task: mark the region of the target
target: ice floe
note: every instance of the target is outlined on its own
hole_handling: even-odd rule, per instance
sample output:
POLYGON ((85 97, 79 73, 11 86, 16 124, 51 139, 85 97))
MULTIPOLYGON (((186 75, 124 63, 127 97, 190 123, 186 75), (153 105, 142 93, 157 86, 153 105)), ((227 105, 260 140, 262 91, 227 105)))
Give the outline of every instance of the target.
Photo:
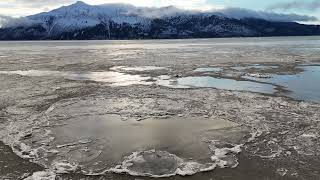
POLYGON ((52 168, 54 172, 59 174, 70 173, 74 173, 80 169, 80 166, 78 164, 69 162, 67 161, 58 161, 60 162, 55 162, 52 164, 52 168))
POLYGON ((33 175, 26 178, 23 180, 55 180, 56 178, 56 174, 54 172, 47 170, 49 171, 44 171, 34 172, 33 175))
POLYGON ((193 161, 187 161, 175 155, 165 151, 148 150, 150 151, 133 152, 130 156, 125 157, 122 164, 110 169, 109 172, 118 173, 126 173, 130 175, 137 176, 162 177, 168 177, 178 175, 184 176, 189 175, 193 175, 199 172, 203 172, 212 170, 217 167, 215 163, 209 163, 203 164, 193 161))
POLYGON ((123 162, 119 165, 111 169, 107 172, 120 173, 126 173, 130 175, 137 176, 162 177, 168 177, 178 175, 182 176, 193 175, 200 172, 204 172, 213 170, 217 167, 222 168, 233 168, 237 167, 238 163, 236 156, 241 150, 242 145, 236 145, 226 144, 230 147, 225 147, 219 148, 222 144, 215 141, 211 141, 210 147, 209 147, 213 154, 211 157, 211 162, 206 163, 202 163, 191 160, 186 160, 182 158, 170 153, 166 151, 150 150, 146 151, 134 152, 130 155, 124 158, 123 162))
POLYGON ((163 67, 151 66, 139 66, 135 67, 119 66, 115 66, 111 68, 110 69, 110 70, 115 71, 151 71, 160 70, 164 70, 168 69, 167 67, 163 67))
POLYGON ((245 75, 250 77, 259 78, 270 78, 273 76, 269 74, 257 73, 246 73, 245 75))

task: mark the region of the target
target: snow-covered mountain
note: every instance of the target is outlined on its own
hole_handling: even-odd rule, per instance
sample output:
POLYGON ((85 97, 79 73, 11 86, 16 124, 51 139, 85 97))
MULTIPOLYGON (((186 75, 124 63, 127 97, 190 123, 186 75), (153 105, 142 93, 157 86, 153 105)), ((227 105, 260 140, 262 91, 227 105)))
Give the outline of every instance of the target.
POLYGON ((49 12, 46 12, 26 17, 33 22, 40 24, 44 27, 51 33, 57 33, 69 31, 95 26, 99 24, 107 23, 110 21, 120 24, 125 23, 132 25, 143 25, 146 29, 150 24, 151 20, 155 18, 160 18, 174 16, 181 14, 186 14, 199 13, 197 12, 187 11, 179 9, 175 7, 171 6, 159 8, 140 8, 127 4, 113 4, 93 5, 89 5, 83 2, 79 1, 69 6, 64 6, 49 12))
POLYGON ((78 2, 69 6, 64 6, 58 9, 48 12, 38 14, 27 17, 29 19, 33 21, 42 25, 46 28, 48 32, 53 33, 57 33, 75 30, 94 26, 101 23, 106 23, 112 21, 122 23, 128 23, 133 25, 140 23, 148 23, 148 19, 143 17, 129 14, 127 13, 136 9, 134 6, 127 5, 121 4, 113 4, 96 6, 92 6, 79 1, 78 2))
POLYGON ((79 1, 74 4, 68 6, 64 6, 54 10, 18 19, 13 19, 7 20, 0 32, 0 39, 100 39, 120 39, 155 38, 183 38, 206 37, 223 37, 246 36, 263 36, 286 35, 312 35, 320 33, 319 26, 308 26, 286 21, 299 21, 314 20, 314 17, 294 15, 288 15, 254 11, 234 8, 217 11, 205 12, 184 10, 171 6, 159 8, 136 7, 128 4, 115 4, 89 5, 83 2, 79 1))

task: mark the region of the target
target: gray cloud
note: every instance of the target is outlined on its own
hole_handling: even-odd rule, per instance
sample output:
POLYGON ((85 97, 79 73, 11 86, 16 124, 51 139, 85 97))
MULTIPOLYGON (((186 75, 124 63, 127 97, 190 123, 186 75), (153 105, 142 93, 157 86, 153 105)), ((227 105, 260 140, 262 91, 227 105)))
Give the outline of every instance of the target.
POLYGON ((270 10, 285 10, 298 9, 302 9, 314 11, 315 10, 320 9, 320 0, 314 0, 310 2, 308 2, 300 0, 298 2, 297 0, 295 1, 280 3, 275 4, 267 8, 270 10))
POLYGON ((24 26, 29 26, 34 24, 37 23, 27 18, 23 17, 19 18, 15 18, 3 15, 0 15, 0 27, 7 27, 24 26))
POLYGON ((256 11, 247 9, 239 8, 227 8, 218 11, 216 11, 228 17, 233 18, 239 19, 244 18, 256 18, 263 19, 271 21, 280 21, 284 22, 301 21, 316 21, 318 20, 317 17, 305 15, 291 14, 285 14, 277 13, 262 11, 256 11))
POLYGON ((7 22, 11 22, 14 18, 8 16, 2 15, 0 15, 0 27, 4 27, 9 23, 7 22))

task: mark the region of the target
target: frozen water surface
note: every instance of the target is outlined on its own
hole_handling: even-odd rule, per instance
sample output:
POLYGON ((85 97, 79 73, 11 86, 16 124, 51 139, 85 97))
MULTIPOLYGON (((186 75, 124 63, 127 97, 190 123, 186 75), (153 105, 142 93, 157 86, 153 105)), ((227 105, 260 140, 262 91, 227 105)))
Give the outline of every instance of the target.
POLYGON ((251 68, 256 69, 264 70, 276 68, 279 66, 262 65, 260 64, 253 64, 255 65, 240 66, 230 67, 233 69, 240 71, 248 69, 253 69, 251 68))
POLYGON ((197 88, 213 88, 229 90, 242 91, 248 91, 261 93, 272 94, 275 92, 275 86, 268 84, 246 81, 239 81, 231 79, 222 78, 218 78, 202 76, 203 77, 189 77, 181 78, 177 79, 177 84, 183 86, 197 88))
POLYGON ((197 72, 219 72, 223 70, 222 68, 216 67, 210 67, 206 68, 198 68, 193 71, 197 72))
POLYGON ((108 71, 110 72, 66 72, 58 71, 36 70, 28 70, 26 71, 0 71, 0 74, 15 74, 25 76, 46 77, 54 77, 63 78, 71 80, 92 81, 110 83, 111 85, 118 86, 125 86, 137 84, 149 84, 145 81, 149 79, 148 77, 143 77, 139 75, 131 75, 118 72, 108 71))
POLYGON ((227 180, 254 179, 317 179, 319 175, 319 118, 319 65, 309 65, 319 63, 320 37, 280 37, 278 38, 248 38, 181 40, 117 41, 86 41, 0 42, 0 140, 13 149, 10 154, 0 151, 0 179, 48 178, 68 176, 62 179, 99 179, 98 173, 104 175, 103 179, 135 179, 131 175, 158 177, 178 176, 167 179, 216 179, 223 178, 227 180), (17 157, 11 159, 13 153, 43 167, 26 175, 24 166, 17 157), (271 78, 258 78, 260 74, 270 74, 271 78), (238 70, 232 69, 236 64, 244 68, 238 70), (289 96, 295 98, 290 100, 280 96, 289 96), (246 77, 248 73, 255 74, 255 77, 246 77), (17 168, 10 170, 7 166, 17 168), (117 175, 124 173, 129 175, 117 175))
MULTIPOLYGON (((209 140, 212 138, 216 139, 220 136, 228 137, 227 132, 221 131, 219 135, 204 135, 209 131, 237 127, 238 125, 229 121, 200 118, 178 118, 156 119, 147 119, 141 122, 131 121, 122 121, 120 116, 116 115, 106 115, 102 116, 89 116, 74 118, 67 121, 68 125, 61 127, 57 127, 52 130, 55 135, 55 141, 62 157, 67 158, 73 162, 78 162, 83 166, 83 170, 87 173, 101 173, 113 167, 125 156, 135 151, 155 149, 178 154, 181 158, 176 159, 176 155, 163 154, 163 158, 146 160, 146 165, 144 160, 139 161, 140 166, 146 166, 146 170, 141 167, 132 167, 136 173, 147 174, 151 176, 170 176, 175 175, 177 169, 184 164, 185 160, 193 163, 197 163, 204 169, 206 163, 210 163, 213 167, 217 163, 210 161, 210 155, 209 144, 201 141, 209 140), (79 140, 85 140, 89 137, 92 140, 86 144, 79 143, 79 140), (70 147, 70 142, 76 142, 71 144, 74 147, 72 152, 68 152, 70 147), (174 167, 167 167, 173 162, 174 167), (81 150, 87 146, 87 151, 81 150), (97 169, 103 169, 103 171, 97 171, 97 169), (205 163, 201 165, 201 160, 205 163), (192 158, 193 161, 187 160, 192 158)), ((200 167, 198 170, 194 170, 193 174, 203 171, 200 167)), ((123 169, 123 172, 130 173, 129 171, 123 169)), ((241 136, 242 132, 237 132, 241 136)), ((69 111, 66 108, 64 112, 69 111)))
POLYGON ((117 67, 112 67, 111 70, 120 71, 148 71, 163 70, 167 69, 166 67, 162 67, 150 66, 132 67, 120 66, 115 66, 117 67))

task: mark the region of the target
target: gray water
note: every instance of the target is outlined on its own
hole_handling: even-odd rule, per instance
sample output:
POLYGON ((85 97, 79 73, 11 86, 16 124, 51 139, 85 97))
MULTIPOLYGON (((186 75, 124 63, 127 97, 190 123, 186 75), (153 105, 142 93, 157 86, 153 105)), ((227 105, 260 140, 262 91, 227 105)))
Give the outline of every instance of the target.
POLYGON ((271 94, 275 93, 275 86, 268 84, 246 81, 239 81, 231 79, 219 78, 210 77, 206 76, 201 76, 203 77, 190 77, 180 78, 177 80, 177 84, 180 85, 189 87, 206 88, 213 88, 229 90, 240 91, 246 91, 262 93, 271 94))
POLYGON ((240 71, 253 68, 254 69, 259 69, 263 70, 275 68, 279 67, 277 66, 269 66, 257 64, 252 64, 254 65, 240 66, 230 67, 233 69, 240 71))
POLYGON ((299 68, 303 70, 304 71, 296 74, 286 75, 273 74, 272 73, 271 78, 257 78, 246 76, 244 76, 244 78, 261 82, 265 82, 270 83, 276 85, 285 87, 285 89, 289 91, 287 94, 288 96, 298 100, 302 100, 320 103, 320 66, 314 65, 310 66, 306 65, 298 66, 296 67, 299 68))
MULTIPOLYGON (((245 91, 269 94, 273 94, 279 91, 279 89, 286 92, 280 92, 286 96, 298 100, 320 103, 320 65, 315 64, 311 65, 306 64, 296 65, 295 68, 301 70, 301 72, 282 72, 285 70, 277 70, 279 66, 257 64, 249 65, 251 64, 232 67, 230 68, 241 72, 246 75, 241 76, 246 80, 233 79, 231 78, 216 77, 212 77, 207 74, 203 74, 203 76, 193 76, 178 78, 175 83, 176 87, 203 88, 213 88, 238 91, 245 91), (254 74, 257 74, 263 77, 253 77, 245 74, 249 70, 254 70, 254 74), (273 73, 261 73, 260 71, 266 72, 270 71, 273 73)), ((209 67, 207 68, 198 68, 193 71, 196 72, 200 72, 204 73, 211 72, 219 72, 223 75, 225 74, 223 70, 229 67, 209 67)))
POLYGON ((198 68, 193 71, 197 72, 219 72, 223 70, 222 68, 218 67, 210 67, 206 68, 198 68))

